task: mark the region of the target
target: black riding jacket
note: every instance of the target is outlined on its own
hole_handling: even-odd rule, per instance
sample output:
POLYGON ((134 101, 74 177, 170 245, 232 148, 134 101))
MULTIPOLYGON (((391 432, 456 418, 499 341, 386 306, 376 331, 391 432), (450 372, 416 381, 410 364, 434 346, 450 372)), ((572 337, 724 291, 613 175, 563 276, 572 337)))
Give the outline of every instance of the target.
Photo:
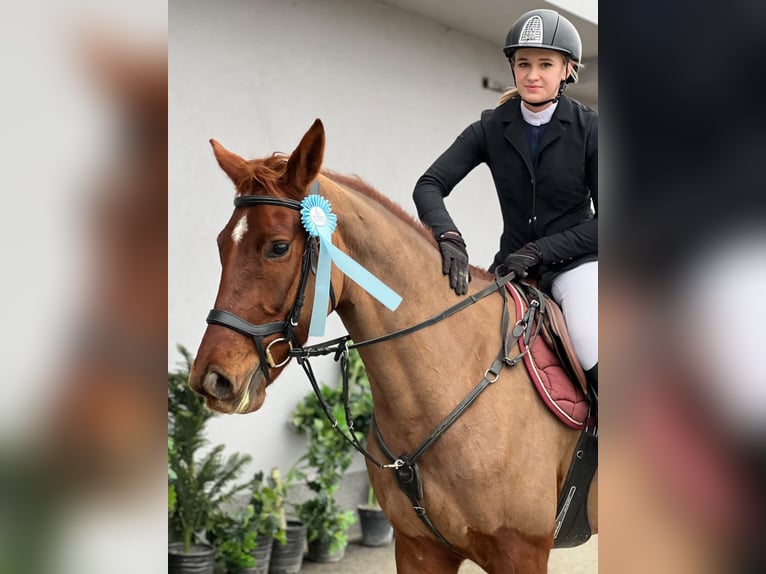
POLYGON ((542 252, 543 285, 548 285, 554 275, 586 261, 597 260, 598 236, 597 219, 591 207, 591 198, 597 214, 598 204, 598 113, 563 94, 550 121, 546 126, 538 148, 537 166, 533 166, 526 137, 526 124, 521 113, 519 99, 512 99, 492 110, 483 111, 480 120, 467 127, 457 139, 433 164, 417 182, 413 195, 420 219, 431 227, 436 236, 446 231, 458 229, 446 210, 443 198, 477 165, 485 162, 490 169, 499 199, 505 228, 491 270, 504 261, 506 256, 533 240, 542 252))

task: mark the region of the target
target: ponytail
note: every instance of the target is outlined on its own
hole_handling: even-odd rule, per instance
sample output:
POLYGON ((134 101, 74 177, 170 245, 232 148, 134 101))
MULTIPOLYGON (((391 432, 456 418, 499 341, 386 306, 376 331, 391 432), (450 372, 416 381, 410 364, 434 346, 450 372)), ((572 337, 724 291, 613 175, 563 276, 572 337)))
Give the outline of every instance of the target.
POLYGON ((519 98, 519 92, 517 88, 513 87, 504 92, 500 98, 499 105, 504 104, 512 99, 519 98))

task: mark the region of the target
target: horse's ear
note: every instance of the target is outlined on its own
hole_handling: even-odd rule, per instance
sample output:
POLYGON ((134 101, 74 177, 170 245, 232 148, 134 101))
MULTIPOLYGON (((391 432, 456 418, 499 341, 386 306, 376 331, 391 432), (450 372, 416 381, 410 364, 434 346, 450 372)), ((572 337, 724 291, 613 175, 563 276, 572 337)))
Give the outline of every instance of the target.
POLYGON ((214 139, 209 139, 219 165, 235 184, 238 186, 247 175, 247 167, 246 160, 234 153, 226 149, 218 142, 214 139))
POLYGON ((321 120, 316 119, 289 158, 286 173, 287 180, 300 190, 306 190, 308 186, 318 175, 322 165, 324 152, 325 138, 324 128, 321 120))

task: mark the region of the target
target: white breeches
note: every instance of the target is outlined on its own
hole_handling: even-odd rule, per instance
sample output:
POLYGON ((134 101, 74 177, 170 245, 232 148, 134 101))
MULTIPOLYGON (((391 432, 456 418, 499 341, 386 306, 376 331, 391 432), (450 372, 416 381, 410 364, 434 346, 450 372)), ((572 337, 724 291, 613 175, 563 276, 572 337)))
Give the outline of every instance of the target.
POLYGON ((554 280, 552 286, 552 293, 554 300, 558 303, 562 310, 574 349, 583 369, 587 370, 595 366, 598 362, 598 261, 592 261, 580 265, 557 276, 554 280))

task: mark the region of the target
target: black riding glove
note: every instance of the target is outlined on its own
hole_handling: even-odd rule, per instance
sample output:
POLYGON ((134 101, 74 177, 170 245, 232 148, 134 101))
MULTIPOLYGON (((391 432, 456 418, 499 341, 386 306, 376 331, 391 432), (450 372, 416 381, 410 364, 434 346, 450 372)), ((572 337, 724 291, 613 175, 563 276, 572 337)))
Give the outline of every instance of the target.
POLYGON ((455 232, 445 232, 437 238, 442 258, 442 270, 444 275, 449 275, 450 287, 455 291, 458 296, 467 294, 468 284, 471 280, 466 245, 459 233, 455 232))
POLYGON ((541 262, 542 256, 540 249, 534 242, 530 242, 523 246, 523 247, 507 256, 504 262, 500 267, 501 275, 503 275, 513 271, 517 279, 523 278, 534 272, 541 262))

